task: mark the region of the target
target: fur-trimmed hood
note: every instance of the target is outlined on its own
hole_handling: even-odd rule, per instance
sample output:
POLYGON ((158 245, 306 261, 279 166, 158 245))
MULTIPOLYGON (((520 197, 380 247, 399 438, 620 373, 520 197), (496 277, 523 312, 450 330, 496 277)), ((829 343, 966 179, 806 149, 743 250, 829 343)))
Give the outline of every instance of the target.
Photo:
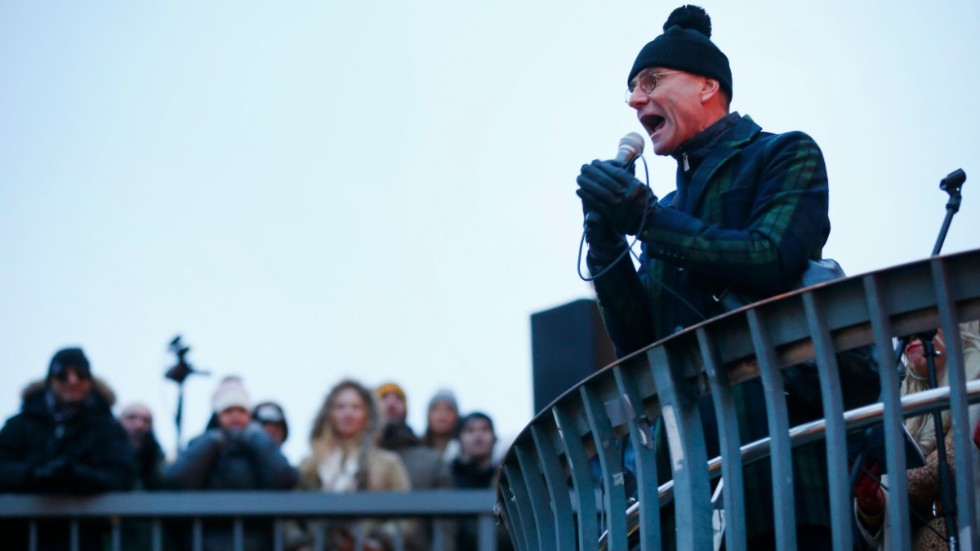
MULTIPOLYGON (((92 393, 107 405, 110 409, 116 402, 116 396, 113 390, 107 382, 97 377, 93 377, 93 382, 92 393)), ((35 396, 44 394, 48 388, 46 380, 40 379, 27 384, 22 391, 21 396, 25 409, 28 403, 35 396)))

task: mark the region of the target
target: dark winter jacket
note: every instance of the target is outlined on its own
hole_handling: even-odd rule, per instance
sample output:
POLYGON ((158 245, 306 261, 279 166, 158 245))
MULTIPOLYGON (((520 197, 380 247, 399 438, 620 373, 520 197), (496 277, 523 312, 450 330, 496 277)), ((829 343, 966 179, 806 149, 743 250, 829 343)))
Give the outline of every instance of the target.
POLYGON ((483 467, 470 462, 465 462, 458 457, 451 462, 451 470, 456 488, 467 489, 485 489, 492 488, 495 482, 495 477, 497 470, 496 466, 489 466, 483 467))
POLYGON ((0 492, 82 494, 129 490, 132 486, 135 474, 135 462, 133 451, 123 428, 113 416, 110 407, 116 398, 106 384, 96 379, 92 392, 80 409, 71 416, 57 416, 43 382, 33 383, 24 390, 22 411, 9 419, 0 432, 0 492))
MULTIPOLYGON (((115 400, 114 394, 105 383, 95 379, 92 392, 77 412, 67 414, 56 409, 43 381, 31 384, 24 390, 22 410, 7 421, 0 433, 0 492, 26 493, 81 494, 128 490, 132 486, 136 469, 132 449, 124 429, 112 415, 110 408, 115 400)), ((64 521, 39 524, 37 548, 41 550, 69 549, 69 526, 64 521)), ((84 550, 101 550, 108 534, 108 523, 102 520, 81 522, 79 534, 79 549, 84 550)), ((28 533, 26 523, 19 521, 0 522, 0 539, 5 549, 26 549, 28 533)))
MULTIPOLYGON (((185 451, 164 471, 163 484, 166 489, 187 490, 280 490, 291 489, 297 483, 298 474, 281 452, 278 446, 257 423, 252 423, 244 431, 211 429, 191 441, 185 451)), ((232 525, 230 521, 209 521, 204 523, 204 549, 209 550, 231 549, 233 544, 232 525)), ((245 550, 272 549, 272 524, 263 522, 251 522, 245 527, 245 550)), ((176 533, 175 541, 186 543, 186 534, 176 533)))

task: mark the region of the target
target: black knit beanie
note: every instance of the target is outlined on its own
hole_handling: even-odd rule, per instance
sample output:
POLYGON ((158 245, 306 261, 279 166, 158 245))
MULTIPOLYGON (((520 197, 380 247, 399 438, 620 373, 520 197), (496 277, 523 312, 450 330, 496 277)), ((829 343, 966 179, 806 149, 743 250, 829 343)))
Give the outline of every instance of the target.
POLYGON ((59 350, 52 358, 49 367, 46 381, 50 382, 52 377, 59 376, 69 367, 74 367, 79 370, 79 374, 83 376, 91 376, 91 369, 89 361, 85 355, 81 348, 72 347, 59 350))
POLYGON ((675 69, 715 79, 731 101, 732 95, 732 75, 728 59, 722 51, 710 40, 711 32, 711 19, 702 7, 687 5, 674 9, 663 26, 664 33, 645 45, 638 55, 629 74, 627 81, 628 86, 639 72, 649 67, 661 67, 675 69))
POLYGON ((463 431, 468 423, 474 420, 483 420, 487 422, 491 431, 495 432, 493 421, 489 415, 480 411, 474 411, 461 418, 457 426, 457 439, 463 431))

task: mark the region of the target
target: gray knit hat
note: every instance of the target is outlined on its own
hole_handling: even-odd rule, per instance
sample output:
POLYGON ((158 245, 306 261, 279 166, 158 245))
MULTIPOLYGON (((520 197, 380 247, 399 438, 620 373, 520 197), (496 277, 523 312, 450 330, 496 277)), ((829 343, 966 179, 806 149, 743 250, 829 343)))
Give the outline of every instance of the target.
POLYGON ((434 405, 439 402, 447 402, 455 411, 459 412, 458 404, 454 394, 450 389, 444 388, 438 390, 429 401, 428 410, 431 410, 434 405))
POLYGON ((672 12, 663 26, 664 32, 642 48, 635 61, 627 79, 628 86, 639 72, 650 67, 661 67, 675 69, 717 80, 729 99, 732 99, 732 75, 728 59, 722 51, 710 40, 711 32, 711 19, 702 7, 686 5, 676 9, 672 12))

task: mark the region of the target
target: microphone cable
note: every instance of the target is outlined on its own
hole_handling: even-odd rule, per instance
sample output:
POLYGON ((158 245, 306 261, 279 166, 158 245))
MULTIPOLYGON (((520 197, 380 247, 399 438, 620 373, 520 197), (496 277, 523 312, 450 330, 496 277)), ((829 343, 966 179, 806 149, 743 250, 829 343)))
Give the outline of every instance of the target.
MULTIPOLYGON (((581 270, 583 249, 586 239, 586 231, 583 222, 583 230, 578 248, 577 263, 577 273, 580 279, 587 282, 595 281, 606 274, 629 254, 639 261, 639 256, 632 250, 645 226, 649 210, 644 210, 637 232, 627 247, 614 261, 610 263, 597 274, 590 276, 585 276, 581 270)), ((702 312, 687 300, 679 293, 668 285, 656 279, 650 279, 659 287, 674 297, 677 301, 691 310, 703 321, 708 319, 702 312)), ((650 183, 648 164, 644 156, 640 154, 639 159, 643 161, 645 185, 652 195, 650 183)))

